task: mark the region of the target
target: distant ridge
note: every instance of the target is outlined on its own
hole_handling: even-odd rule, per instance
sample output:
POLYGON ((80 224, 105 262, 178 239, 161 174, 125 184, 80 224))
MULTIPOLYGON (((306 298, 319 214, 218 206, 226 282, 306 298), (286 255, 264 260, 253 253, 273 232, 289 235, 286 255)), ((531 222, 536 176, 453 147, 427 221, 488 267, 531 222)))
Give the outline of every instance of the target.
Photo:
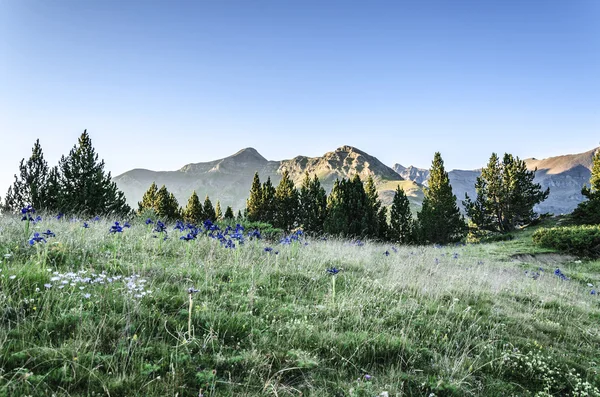
POLYGON ((189 197, 194 190, 202 197, 208 194, 213 201, 220 200, 223 207, 229 205, 236 210, 244 208, 254 174, 258 171, 262 182, 270 177, 274 185, 278 184, 284 170, 288 170, 294 182, 299 186, 307 170, 312 175, 316 174, 325 188, 329 193, 336 178, 351 178, 357 175, 364 180, 370 176, 374 178, 384 204, 390 204, 395 190, 398 185, 402 186, 414 206, 419 206, 422 199, 421 188, 414 182, 405 180, 393 170, 368 153, 348 145, 344 145, 319 157, 297 156, 292 159, 277 161, 270 161, 265 158, 254 148, 245 148, 228 157, 207 162, 193 163, 188 164, 176 171, 153 171, 141 169, 133 169, 113 178, 117 185, 125 194, 129 203, 135 206, 152 182, 156 182, 159 186, 163 184, 175 195, 181 205, 185 206, 189 197))
MULTIPOLYGON (((584 198, 581 194, 581 190, 584 185, 589 185, 593 156, 600 147, 582 153, 562 155, 541 159, 529 158, 524 160, 530 170, 537 169, 535 181, 541 184, 544 189, 550 187, 550 194, 547 200, 538 205, 535 210, 541 213, 551 213, 558 214, 571 212, 584 198)), ((474 198, 476 194, 474 186, 477 177, 481 174, 481 169, 476 170, 455 170, 449 171, 449 178, 455 194, 460 205, 466 194, 474 198)), ((405 167, 400 164, 394 164, 394 170, 406 179, 426 186, 429 175, 429 170, 412 167, 405 167)))

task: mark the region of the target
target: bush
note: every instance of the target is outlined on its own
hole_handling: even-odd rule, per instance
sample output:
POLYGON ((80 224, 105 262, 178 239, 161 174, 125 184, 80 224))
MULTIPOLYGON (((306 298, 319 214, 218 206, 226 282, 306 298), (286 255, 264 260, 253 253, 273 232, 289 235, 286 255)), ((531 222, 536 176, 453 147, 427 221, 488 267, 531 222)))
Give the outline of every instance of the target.
POLYGON ((541 229, 537 230, 533 235, 533 242, 537 245, 542 247, 555 249, 580 256, 591 257, 600 257, 600 225, 594 226, 580 226, 560 227, 541 229))

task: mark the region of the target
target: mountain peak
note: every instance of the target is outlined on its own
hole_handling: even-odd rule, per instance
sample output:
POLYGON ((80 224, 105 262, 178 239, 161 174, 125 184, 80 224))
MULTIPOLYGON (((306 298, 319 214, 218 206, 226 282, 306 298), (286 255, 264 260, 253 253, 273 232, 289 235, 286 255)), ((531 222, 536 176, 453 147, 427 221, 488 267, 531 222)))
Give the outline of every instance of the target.
POLYGON ((237 159, 241 161, 248 161, 252 160, 264 162, 267 161, 257 150, 251 147, 247 147, 247 148, 242 149, 231 156, 228 157, 237 159))
POLYGON ((343 145, 335 150, 335 152, 340 152, 349 153, 354 152, 358 154, 363 155, 366 153, 360 150, 355 147, 348 145, 343 145))

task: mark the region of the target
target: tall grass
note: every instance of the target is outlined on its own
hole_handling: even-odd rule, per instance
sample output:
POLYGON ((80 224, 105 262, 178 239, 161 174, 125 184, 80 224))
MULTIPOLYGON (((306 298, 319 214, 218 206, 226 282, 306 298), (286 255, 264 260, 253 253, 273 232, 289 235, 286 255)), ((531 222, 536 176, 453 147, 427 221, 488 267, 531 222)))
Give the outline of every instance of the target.
POLYGON ((395 247, 368 242, 361 246, 339 239, 301 241, 286 245, 260 240, 249 240, 233 249, 223 248, 218 241, 202 235, 191 241, 178 240, 182 232, 170 230, 168 240, 154 238, 150 228, 140 222, 118 234, 107 233, 114 219, 91 222, 87 230, 81 223, 45 217, 27 232, 51 230, 57 235, 31 247, 24 237, 24 225, 18 219, 4 216, 0 224, 0 395, 115 396, 298 396, 374 396, 386 392, 390 395, 465 395, 598 396, 600 384, 600 298, 590 293, 600 282, 600 267, 597 262, 567 263, 559 265, 568 280, 556 277, 552 266, 510 261, 511 246, 503 243, 444 247, 395 247), (342 269, 335 277, 335 300, 328 268, 342 269), (189 287, 199 290, 190 297, 189 287))

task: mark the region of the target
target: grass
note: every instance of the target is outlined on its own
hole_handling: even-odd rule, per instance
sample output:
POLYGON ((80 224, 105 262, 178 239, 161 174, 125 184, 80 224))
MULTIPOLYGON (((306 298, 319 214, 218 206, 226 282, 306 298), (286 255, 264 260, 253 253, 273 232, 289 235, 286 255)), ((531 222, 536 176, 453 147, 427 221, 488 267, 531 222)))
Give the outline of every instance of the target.
POLYGON ((527 230, 510 242, 440 247, 394 246, 368 242, 361 246, 339 239, 302 241, 286 245, 250 239, 233 249, 223 248, 217 240, 204 236, 188 242, 179 240, 180 232, 170 230, 168 240, 153 238, 151 228, 140 221, 116 236, 108 233, 112 222, 101 220, 84 229, 82 223, 48 218, 31 227, 30 232, 51 229, 57 236, 30 247, 23 222, 7 215, 0 222, 0 396, 68 396, 375 396, 387 391, 390 396, 600 396, 600 298, 589 291, 600 284, 600 262, 579 262, 575 257, 559 263, 538 261, 535 256, 550 253, 533 247, 527 230), (553 274, 557 266, 570 280, 563 280, 553 274), (337 276, 327 275, 326 268, 342 268, 337 276), (526 261, 514 259, 516 253, 529 254, 526 261), (332 277, 336 277, 334 298, 332 277), (199 290, 189 295, 188 288, 199 290))

